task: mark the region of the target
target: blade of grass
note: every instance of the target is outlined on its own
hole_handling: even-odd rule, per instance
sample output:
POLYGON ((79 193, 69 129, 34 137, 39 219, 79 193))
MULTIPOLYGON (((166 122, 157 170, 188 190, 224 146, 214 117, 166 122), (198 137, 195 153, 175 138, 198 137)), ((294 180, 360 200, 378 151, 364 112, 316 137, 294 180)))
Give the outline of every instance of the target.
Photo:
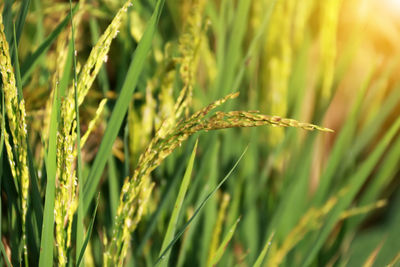
MULTIPOLYGON (((386 154, 381 162, 381 166, 379 168, 368 186, 360 197, 358 204, 360 206, 366 205, 375 201, 379 198, 381 192, 385 189, 395 176, 398 169, 398 160, 400 156, 400 138, 397 138, 393 145, 391 145, 390 150, 386 154)), ((370 214, 362 214, 350 219, 347 225, 348 229, 354 229, 370 214)))
POLYGON ((273 11, 276 4, 278 0, 273 0, 269 5, 269 6, 266 12, 263 20, 253 39, 252 39, 248 49, 240 65, 239 71, 234 74, 236 78, 235 79, 232 87, 232 91, 231 92, 239 91, 240 84, 244 75, 244 73, 248 65, 249 60, 251 60, 254 55, 256 51, 256 49, 259 44, 261 37, 264 35, 270 20, 273 11))
POLYGON ((56 145, 58 122, 58 118, 60 107, 60 100, 57 96, 57 86, 54 93, 49 133, 49 143, 47 156, 45 156, 45 161, 47 176, 47 182, 44 209, 43 226, 42 226, 40 250, 39 265, 41 267, 52 266, 53 262, 54 218, 55 192, 56 161, 56 145))
POLYGON ((100 197, 100 193, 97 198, 95 208, 92 215, 92 218, 88 227, 88 231, 86 237, 84 241, 77 260, 77 265, 78 267, 81 266, 82 260, 87 246, 90 239, 94 223, 97 211, 99 201, 100 197))
MULTIPOLYGON (((213 231, 217 222, 218 212, 218 201, 216 197, 209 200, 207 206, 205 206, 202 218, 202 223, 201 228, 202 234, 198 241, 199 245, 198 251, 200 263, 201 266, 206 266, 208 260, 213 238, 213 231)), ((209 158, 209 161, 203 161, 202 165, 204 172, 203 176, 199 177, 207 177, 204 187, 209 188, 213 188, 217 186, 218 182, 218 166, 221 164, 219 156, 220 148, 221 146, 219 141, 217 138, 218 133, 213 133, 210 143, 210 148, 206 157, 209 158)))
POLYGON ((398 161, 400 157, 400 138, 397 138, 396 142, 391 146, 390 150, 386 154, 384 159, 376 175, 368 187, 360 198, 359 205, 364 205, 371 202, 375 200, 379 197, 379 194, 385 186, 387 186, 391 178, 395 175, 398 168, 398 161))
POLYGON ((30 1, 31 0, 23 0, 20 7, 16 23, 17 27, 16 28, 16 34, 14 33, 13 39, 13 44, 10 48, 10 53, 12 56, 12 62, 14 62, 14 50, 17 51, 23 27, 25 23, 26 17, 29 9, 30 1))
POLYGON ((151 48, 153 36, 155 35, 156 29, 163 7, 165 0, 158 0, 156 7, 143 35, 136 49, 125 80, 118 98, 113 110, 107 127, 95 159, 84 188, 84 213, 86 213, 97 188, 102 173, 111 150, 128 108, 131 99, 144 66, 147 55, 151 48))
MULTIPOLYGON (((260 195, 258 195, 259 183, 259 179, 254 179, 254 177, 258 177, 258 162, 260 162, 259 151, 260 146, 256 141, 249 146, 248 156, 247 154, 246 161, 242 164, 241 173, 244 177, 243 196, 243 204, 246 210, 246 215, 243 219, 241 230, 245 247, 249 250, 247 257, 247 262, 254 262, 256 255, 255 253, 259 250, 260 239, 258 215, 259 217, 259 207, 257 202, 259 201, 260 195)), ((251 135, 250 140, 259 140, 257 128, 253 128, 251 131, 251 135)))
POLYGON ((16 40, 17 46, 14 46, 17 48, 19 43, 23 28, 24 25, 26 20, 26 17, 28 13, 30 4, 30 0, 23 0, 21 4, 16 22, 17 27, 16 36, 16 40))
MULTIPOLYGON (((124 161, 124 174, 123 176, 125 177, 130 175, 130 168, 129 149, 129 130, 128 123, 126 123, 124 129, 123 143, 124 161)), ((129 111, 128 112, 129 114, 129 111)))
MULTIPOLYGON (((4 99, 4 95, 2 90, 1 92, 1 96, 2 102, 1 108, 2 107, 1 127, 0 149, 0 192, 2 191, 1 189, 3 174, 3 151, 4 139, 5 119, 4 99)), ((7 264, 7 266, 11 266, 4 248, 2 241, 0 239, 1 246, 1 250, 7 264)), ((0 209, 0 234, 2 229, 1 225, 2 221, 2 209, 0 209)), ((2 203, 2 199, 0 196, 0 207, 3 207, 2 203)))
MULTIPOLYGON (((18 223, 18 218, 20 218, 20 214, 19 205, 20 198, 17 189, 17 185, 12 175, 10 170, 8 157, 4 157, 3 156, 2 168, 3 166, 2 181, 2 186, 7 197, 7 205, 8 203, 7 212, 7 221, 9 222, 8 226, 9 232, 14 234, 9 235, 9 246, 12 251, 18 251, 19 243, 21 239, 21 229, 18 223)), ((17 253, 13 253, 11 256, 11 261, 13 265, 20 266, 20 255, 17 253)), ((8 155, 5 153, 6 156, 8 155)))
POLYGON ((0 241, 0 248, 3 256, 7 265, 7 266, 12 267, 12 266, 9 260, 6 252, 2 241, 0 241))
MULTIPOLYGON (((152 216, 149 220, 146 231, 144 235, 141 239, 139 244, 137 247, 136 252, 137 256, 142 254, 147 241, 149 240, 156 227, 157 223, 158 223, 163 211, 165 210, 168 203, 172 203, 172 199, 174 191, 177 187, 179 178, 184 174, 185 169, 185 165, 179 163, 179 167, 174 170, 175 175, 173 180, 169 184, 167 188, 164 192, 160 202, 152 216)), ((189 148, 193 145, 191 141, 182 158, 188 158, 191 152, 189 148)), ((186 199, 189 197, 187 195, 186 199)))
POLYGON ((235 78, 237 74, 237 68, 241 55, 241 47, 245 36, 248 19, 250 8, 251 1, 244 0, 240 0, 236 9, 235 19, 233 22, 232 28, 235 29, 235 33, 230 36, 226 53, 226 68, 224 77, 225 81, 222 85, 221 90, 217 90, 224 95, 230 93, 229 90, 237 90, 234 88, 232 88, 235 78))
POLYGON ((333 177, 343 159, 343 155, 348 151, 348 148, 351 144, 355 131, 357 123, 356 122, 360 112, 361 111, 362 101, 365 95, 367 89, 369 85, 373 74, 374 74, 375 68, 371 67, 360 88, 351 109, 350 114, 343 127, 336 141, 333 149, 331 153, 325 170, 321 177, 319 186, 317 191, 314 197, 314 201, 319 205, 323 203, 322 202, 330 188, 333 177))
POLYGON ((11 0, 5 0, 4 3, 3 14, 2 12, 3 20, 4 30, 6 37, 6 39, 10 46, 12 43, 12 12, 12 7, 13 1, 11 0))
POLYGON ((201 203, 195 211, 193 215, 191 217, 183 227, 177 234, 171 242, 166 248, 160 255, 155 263, 155 265, 156 265, 161 262, 168 251, 176 242, 185 231, 186 229, 193 220, 199 213, 207 202, 217 191, 225 182, 230 176, 236 168, 246 152, 248 148, 249 147, 246 147, 242 154, 228 173, 221 181, 206 197, 201 203))
POLYGON ((65 96, 66 95, 66 91, 68 87, 68 83, 70 80, 71 73, 73 65, 73 54, 74 56, 73 42, 74 41, 70 40, 68 48, 67 58, 65 64, 65 65, 62 76, 60 80, 59 87, 59 94, 61 98, 65 96))
POLYGON ((217 43, 216 54, 217 67, 218 71, 221 75, 218 75, 215 83, 215 87, 214 94, 211 98, 215 99, 218 93, 217 91, 220 87, 223 82, 223 77, 225 57, 226 49, 225 51, 226 41, 226 31, 227 31, 225 23, 226 19, 226 15, 227 5, 230 2, 226 0, 222 0, 220 6, 221 6, 219 15, 219 19, 211 25, 215 25, 216 29, 215 30, 215 34, 220 37, 219 38, 217 43))
POLYGON ((224 238, 222 242, 215 253, 210 266, 216 266, 216 265, 222 257, 228 245, 228 244, 232 238, 238 224, 240 220, 240 217, 239 217, 234 224, 233 224, 224 238))
MULTIPOLYGON (((114 157, 110 155, 107 163, 108 165, 108 172, 109 194, 110 211, 111 219, 111 225, 115 224, 114 223, 115 217, 119 201, 119 191, 120 187, 118 174, 114 157)), ((103 65, 100 70, 98 76, 98 81, 103 93, 103 96, 106 97, 106 93, 110 91, 110 86, 105 66, 103 65)), ((99 26, 95 18, 91 18, 89 22, 90 29, 91 33, 91 40, 93 47, 97 42, 100 35, 99 30, 99 26)), ((109 112, 107 105, 105 108, 107 113, 109 112)))
POLYGON ((257 258, 253 266, 254 267, 260 267, 262 264, 265 258, 266 257, 270 247, 271 246, 274 235, 274 232, 272 232, 265 245, 261 252, 257 258))
POLYGON ((344 196, 339 199, 337 203, 328 216, 326 221, 314 242, 311 245, 303 261, 301 266, 308 266, 310 265, 334 226, 340 218, 340 214, 348 207, 355 196, 367 178, 371 173, 376 164, 400 128, 400 118, 398 118, 388 131, 369 157, 368 157, 350 178, 347 187, 344 187, 348 190, 344 196))
MULTIPOLYGON (((178 219, 187 190, 191 179, 194 162, 195 157, 197 149, 198 141, 196 142, 189 160, 178 194, 170 220, 167 229, 164 239, 161 246, 160 255, 165 250, 167 246, 173 239, 175 232, 176 226, 177 228, 178 219)), ((160 263, 161 266, 167 266, 169 261, 170 251, 164 256, 163 263, 160 263)))
MULTIPOLYGON (((178 258, 177 267, 181 267, 184 266, 185 261, 188 256, 190 256, 188 252, 195 247, 196 252, 198 251, 197 248, 197 244, 198 240, 196 238, 196 233, 197 233, 202 230, 200 229, 201 225, 201 221, 199 217, 197 217, 191 222, 190 226, 187 230, 182 238, 181 246, 179 252, 178 258)), ((207 188, 206 188, 201 191, 199 196, 193 206, 199 206, 204 198, 207 196, 207 188)), ((198 175, 196 176, 200 177, 202 176, 198 175)), ((196 179, 197 181, 200 179, 196 179)))
POLYGON ((281 191, 283 195, 280 196, 274 212, 269 224, 265 239, 268 239, 273 230, 275 233, 275 238, 279 241, 284 240, 285 237, 291 230, 303 214, 303 213, 306 208, 306 198, 303 197, 308 193, 310 168, 312 160, 312 151, 315 145, 316 135, 309 135, 305 141, 301 149, 294 156, 294 160, 289 163, 290 164, 284 178, 284 182, 281 191))
POLYGON ((380 129, 382 129, 383 125, 387 118, 390 114, 396 107, 396 106, 400 100, 400 87, 398 84, 387 97, 378 113, 363 127, 359 136, 355 141, 350 153, 356 155, 358 155, 371 141, 377 134, 380 129))
MULTIPOLYGON (((30 146, 27 147, 28 157, 29 171, 31 179, 30 181, 31 189, 31 198, 30 203, 32 206, 35 212, 35 218, 37 226, 38 227, 37 231, 40 235, 40 232, 43 220, 43 209, 41 196, 40 194, 37 175, 33 160, 34 159, 30 146)), ((27 138, 28 139, 29 137, 29 133, 27 138)))
POLYGON ((119 201, 119 187, 120 189, 119 181, 117 173, 116 165, 114 157, 110 154, 108 161, 108 174, 109 178, 108 179, 109 187, 110 203, 111 225, 115 224, 114 223, 115 218, 119 201))
MULTIPOLYGON (((29 56, 28 57, 24 62, 21 67, 22 79, 22 85, 26 84, 27 81, 35 66, 39 61, 40 57, 45 54, 57 37, 61 32, 68 24, 70 20, 70 13, 54 30, 44 41, 36 50, 34 53, 29 56)), ((72 13, 75 13, 78 8, 78 4, 73 8, 72 13)))
MULTIPOLYGON (((188 211, 188 216, 193 214, 193 207, 198 207, 206 197, 210 188, 216 187, 218 176, 218 169, 219 163, 218 154, 220 150, 220 143, 217 138, 217 132, 211 133, 203 137, 212 149, 207 150, 202 161, 196 169, 196 176, 186 197, 184 208, 184 210, 188 211), (201 178, 203 177, 208 177, 207 180, 201 178), (207 137, 211 139, 211 141, 207 140, 207 137), (212 182, 213 186, 210 185, 212 182)), ((202 245, 196 235, 200 232, 204 233, 205 225, 208 221, 198 216, 191 223, 186 232, 185 232, 180 245, 178 259, 176 266, 181 267, 185 263, 186 258, 190 257, 189 253, 195 250, 200 259, 204 260, 204 256, 199 253, 205 249, 198 246, 202 245)), ((205 209, 203 212, 203 217, 210 216, 210 209, 205 209)), ((207 207, 212 206, 214 209, 215 203, 208 202, 207 207)), ((183 225, 184 220, 180 221, 183 225)), ((204 236, 200 237, 204 240, 204 236)), ((217 200, 213 201, 217 203, 217 200)))
POLYGON ((380 224, 373 225, 366 231, 361 232, 360 234, 355 236, 351 243, 347 253, 349 263, 345 266, 362 266, 363 262, 367 259, 370 253, 384 240, 384 243, 380 253, 377 256, 374 266, 386 266, 395 256, 400 250, 400 240, 398 237, 400 234, 400 214, 399 209, 400 205, 400 194, 398 194, 391 198, 391 199, 380 224))

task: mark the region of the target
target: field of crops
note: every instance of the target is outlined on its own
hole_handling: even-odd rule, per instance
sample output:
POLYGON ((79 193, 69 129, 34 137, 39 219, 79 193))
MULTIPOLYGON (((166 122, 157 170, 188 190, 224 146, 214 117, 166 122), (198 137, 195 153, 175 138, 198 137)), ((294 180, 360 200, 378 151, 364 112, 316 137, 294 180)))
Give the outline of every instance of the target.
POLYGON ((304 266, 400 266, 400 15, 400 0, 204 0, 1 0, 0 5, 0 193, 1 266, 304 266))

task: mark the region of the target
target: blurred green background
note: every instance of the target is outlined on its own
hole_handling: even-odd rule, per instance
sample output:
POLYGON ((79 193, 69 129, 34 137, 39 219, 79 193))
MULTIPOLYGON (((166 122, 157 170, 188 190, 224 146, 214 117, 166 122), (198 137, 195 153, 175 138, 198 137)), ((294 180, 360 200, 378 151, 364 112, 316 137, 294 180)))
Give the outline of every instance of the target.
MULTIPOLYGON (((247 146, 247 151, 227 181, 211 197, 172 247, 168 262, 164 259, 160 264, 172 266, 210 266, 221 243, 224 248, 217 266, 370 266, 400 266, 400 135, 400 90, 398 76, 400 68, 400 1, 379 0, 166 0, 160 19, 133 96, 96 191, 100 192, 99 205, 84 260, 87 266, 103 265, 104 238, 112 239, 112 228, 123 180, 134 173, 139 158, 163 121, 174 116, 174 106, 181 90, 187 83, 181 67, 188 60, 193 95, 184 114, 191 114, 212 102, 233 92, 240 92, 240 96, 220 107, 220 111, 241 110, 258 110, 262 113, 308 122, 333 129, 335 133, 311 132, 296 128, 263 127, 230 129, 195 134, 160 165, 150 176, 155 185, 143 217, 133 235, 124 266, 153 266, 158 259, 181 183, 197 138, 198 144, 189 186, 176 223, 176 233, 181 230, 196 209, 232 168, 247 146), (239 222, 232 236, 229 232, 239 217, 239 222)), ((70 11, 69 3, 64 1, 30 0, 18 48, 29 136, 40 196, 43 202, 46 189, 44 154, 51 108, 54 74, 62 72, 70 38, 71 25, 65 26, 40 55, 29 72, 24 67, 34 51, 44 43, 70 11)), ((101 69, 80 110, 80 126, 83 134, 87 130, 101 99, 108 98, 106 107, 82 151, 82 177, 88 177, 111 114, 128 72, 128 68, 156 5, 156 0, 135 0, 122 19, 122 24, 101 69)), ((74 16, 78 72, 86 61, 93 46, 124 3, 118 0, 88 1, 79 1, 79 7, 74 16)), ((21 235, 12 231, 12 200, 16 193, 8 187, 12 179, 3 151, 2 205, 1 231, 5 254, 15 266, 18 262, 18 245, 12 240, 21 235)), ((12 23, 5 23, 17 20, 25 1, 5 1, 0 4, 7 38, 12 32, 12 23)), ((29 260, 34 267, 39 255, 37 249, 29 249, 29 260)), ((89 214, 85 219, 86 230, 92 220, 89 214)), ((72 85, 72 73, 67 84, 72 85)))

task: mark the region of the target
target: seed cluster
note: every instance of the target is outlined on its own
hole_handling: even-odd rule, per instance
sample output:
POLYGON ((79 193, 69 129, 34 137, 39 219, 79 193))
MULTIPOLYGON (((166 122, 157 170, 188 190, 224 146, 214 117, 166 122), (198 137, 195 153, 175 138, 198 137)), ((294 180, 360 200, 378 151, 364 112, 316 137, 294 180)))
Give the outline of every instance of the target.
POLYGON ((207 116, 210 112, 230 99, 237 97, 239 93, 234 93, 214 102, 186 119, 182 120, 169 130, 166 136, 158 134, 154 137, 145 151, 140 157, 137 167, 132 177, 127 177, 123 185, 120 200, 113 231, 113 237, 104 258, 104 262, 108 264, 112 262, 122 264, 130 240, 131 234, 136 228, 145 208, 154 185, 150 180, 150 173, 156 168, 179 146, 192 135, 198 132, 230 128, 253 127, 267 125, 283 127, 292 127, 301 128, 307 130, 317 130, 331 132, 332 130, 307 123, 299 122, 295 120, 272 116, 263 115, 256 112, 237 111, 225 112, 217 112, 210 117, 207 116))
MULTIPOLYGON (((67 254, 71 244, 71 238, 73 219, 76 210, 78 206, 77 187, 77 179, 75 171, 75 161, 77 153, 76 141, 77 135, 76 131, 75 98, 73 86, 68 91, 66 98, 61 102, 60 119, 57 137, 57 177, 55 207, 56 239, 57 244, 59 265, 64 267, 67 263, 67 254)), ((77 84, 78 100, 78 106, 82 104, 84 99, 92 85, 104 61, 106 61, 108 52, 112 41, 116 36, 122 20, 123 15, 131 4, 128 0, 119 11, 98 41, 92 50, 87 61, 83 67, 78 78, 77 84)), ((99 106, 95 117, 89 124, 88 130, 82 138, 81 146, 84 145, 89 135, 94 128, 95 124, 104 108, 106 101, 102 100, 99 106)))
MULTIPOLYGON (((19 186, 16 190, 20 190, 22 213, 22 225, 26 226, 26 216, 28 208, 28 193, 30 181, 29 180, 29 173, 27 161, 27 132, 25 106, 23 99, 19 100, 15 77, 9 52, 9 48, 4 31, 3 20, 1 13, 0 16, 0 69, 2 80, 5 104, 5 109, 7 114, 9 127, 12 137, 14 148, 12 148, 9 140, 9 136, 5 128, 3 130, 6 148, 12 174, 15 180, 15 184, 19 186)), ((25 227, 22 227, 23 238, 24 254, 27 255, 27 252, 25 227)))

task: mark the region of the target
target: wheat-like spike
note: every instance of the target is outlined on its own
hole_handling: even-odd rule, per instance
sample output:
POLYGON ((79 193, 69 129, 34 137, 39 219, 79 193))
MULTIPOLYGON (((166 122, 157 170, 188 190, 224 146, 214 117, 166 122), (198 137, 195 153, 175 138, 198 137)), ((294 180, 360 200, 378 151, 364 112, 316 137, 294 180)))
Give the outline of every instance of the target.
MULTIPOLYGON (((109 25, 105 31, 101 36, 95 46, 92 50, 79 76, 77 84, 78 94, 78 104, 81 105, 85 97, 93 83, 103 63, 103 62, 107 62, 107 56, 112 40, 115 39, 119 31, 123 16, 126 12, 129 6, 133 5, 130 0, 128 0, 120 9, 109 25)), ((70 90, 71 94, 73 94, 73 90, 70 90)))
POLYGON ((76 210, 76 190, 77 180, 74 169, 74 165, 76 152, 75 146, 76 134, 76 120, 72 117, 64 116, 74 104, 74 99, 66 98, 61 105, 60 128, 58 129, 57 142, 57 169, 56 173, 57 181, 56 188, 55 207, 56 238, 58 253, 58 262, 60 266, 65 266, 67 263, 67 253, 70 242, 70 237, 73 215, 76 210))
MULTIPOLYGON (((71 238, 73 217, 77 208, 77 181, 74 163, 77 155, 76 140, 75 98, 74 91, 71 87, 61 105, 60 118, 57 141, 57 181, 55 205, 56 238, 58 253, 58 262, 61 267, 67 265, 67 253, 71 244, 71 238)), ((76 83, 78 94, 78 105, 81 105, 101 67, 103 62, 107 60, 107 55, 112 41, 116 36, 122 20, 123 15, 131 4, 128 0, 118 12, 91 52, 87 61, 83 67, 78 79, 76 83)), ((94 119, 89 125, 89 129, 82 139, 81 145, 84 145, 101 111, 104 107, 105 101, 102 101, 94 119)))
POLYGON ((209 105, 203 109, 195 113, 190 117, 176 124, 168 133, 164 138, 158 134, 153 138, 148 147, 141 155, 137 166, 132 177, 127 177, 123 185, 120 197, 120 201, 113 229, 113 237, 108 246, 105 256, 107 264, 117 263, 121 265, 126 255, 127 247, 129 245, 130 237, 141 217, 141 211, 138 209, 145 209, 143 202, 139 201, 140 195, 144 191, 150 194, 152 187, 148 181, 151 172, 160 165, 163 161, 168 156, 190 136, 197 132, 237 127, 251 127, 267 125, 286 127, 296 127, 311 130, 332 131, 332 130, 311 124, 299 122, 295 120, 271 116, 263 115, 256 112, 233 111, 225 113, 219 112, 209 118, 206 117, 209 112, 230 99, 237 97, 239 93, 233 93, 209 105))
POLYGON ((204 7, 205 1, 199 0, 192 4, 190 15, 188 15, 187 24, 184 31, 179 40, 179 49, 181 56, 177 61, 181 63, 179 71, 183 83, 183 87, 175 104, 176 115, 176 119, 180 118, 182 113, 186 108, 186 113, 188 113, 188 108, 190 105, 192 97, 192 93, 195 80, 195 76, 197 69, 197 64, 202 34, 205 30, 203 20, 204 7))
MULTIPOLYGON (((116 38, 116 37, 119 32, 119 28, 121 24, 123 16, 127 10, 132 4, 130 0, 128 0, 120 9, 98 41, 91 51, 91 52, 85 64, 79 74, 78 81, 73 81, 76 82, 78 97, 78 105, 82 104, 98 73, 103 63, 108 61, 108 54, 112 40, 116 38)), ((74 118, 75 114, 74 104, 69 110, 68 108, 67 116, 70 118, 74 118)), ((68 92, 67 98, 74 99, 74 91, 72 86, 68 92)))
POLYGON ((381 199, 383 200, 379 200, 371 204, 359 207, 353 208, 350 209, 345 211, 341 214, 340 219, 343 220, 348 218, 354 216, 362 214, 366 214, 376 209, 378 209, 386 206, 388 201, 385 199, 381 199))
POLYGON ((9 47, 5 36, 2 16, 0 13, 0 70, 3 83, 3 89, 5 101, 5 107, 8 119, 10 130, 14 144, 15 158, 12 155, 12 150, 6 134, 6 148, 10 162, 12 173, 15 179, 20 181, 20 191, 22 215, 22 224, 23 248, 25 259, 27 259, 26 230, 26 216, 28 208, 29 172, 27 162, 27 132, 25 108, 24 100, 18 100, 18 92, 13 68, 11 62, 11 58, 9 52, 9 47))
POLYGON ((236 111, 232 111, 230 112, 218 112, 208 120, 204 123, 204 130, 210 130, 230 128, 237 127, 252 127, 266 125, 268 124, 272 126, 301 128, 307 130, 318 130, 328 132, 334 132, 331 129, 322 127, 312 124, 300 122, 296 120, 292 119, 282 118, 278 116, 274 116, 259 114, 258 112, 236 111))
POLYGON ((89 123, 88 128, 84 135, 82 136, 81 141, 81 149, 84 146, 90 134, 93 130, 100 117, 100 116, 104 109, 105 104, 107 103, 107 99, 103 99, 99 104, 98 108, 97 108, 95 116, 89 123))

